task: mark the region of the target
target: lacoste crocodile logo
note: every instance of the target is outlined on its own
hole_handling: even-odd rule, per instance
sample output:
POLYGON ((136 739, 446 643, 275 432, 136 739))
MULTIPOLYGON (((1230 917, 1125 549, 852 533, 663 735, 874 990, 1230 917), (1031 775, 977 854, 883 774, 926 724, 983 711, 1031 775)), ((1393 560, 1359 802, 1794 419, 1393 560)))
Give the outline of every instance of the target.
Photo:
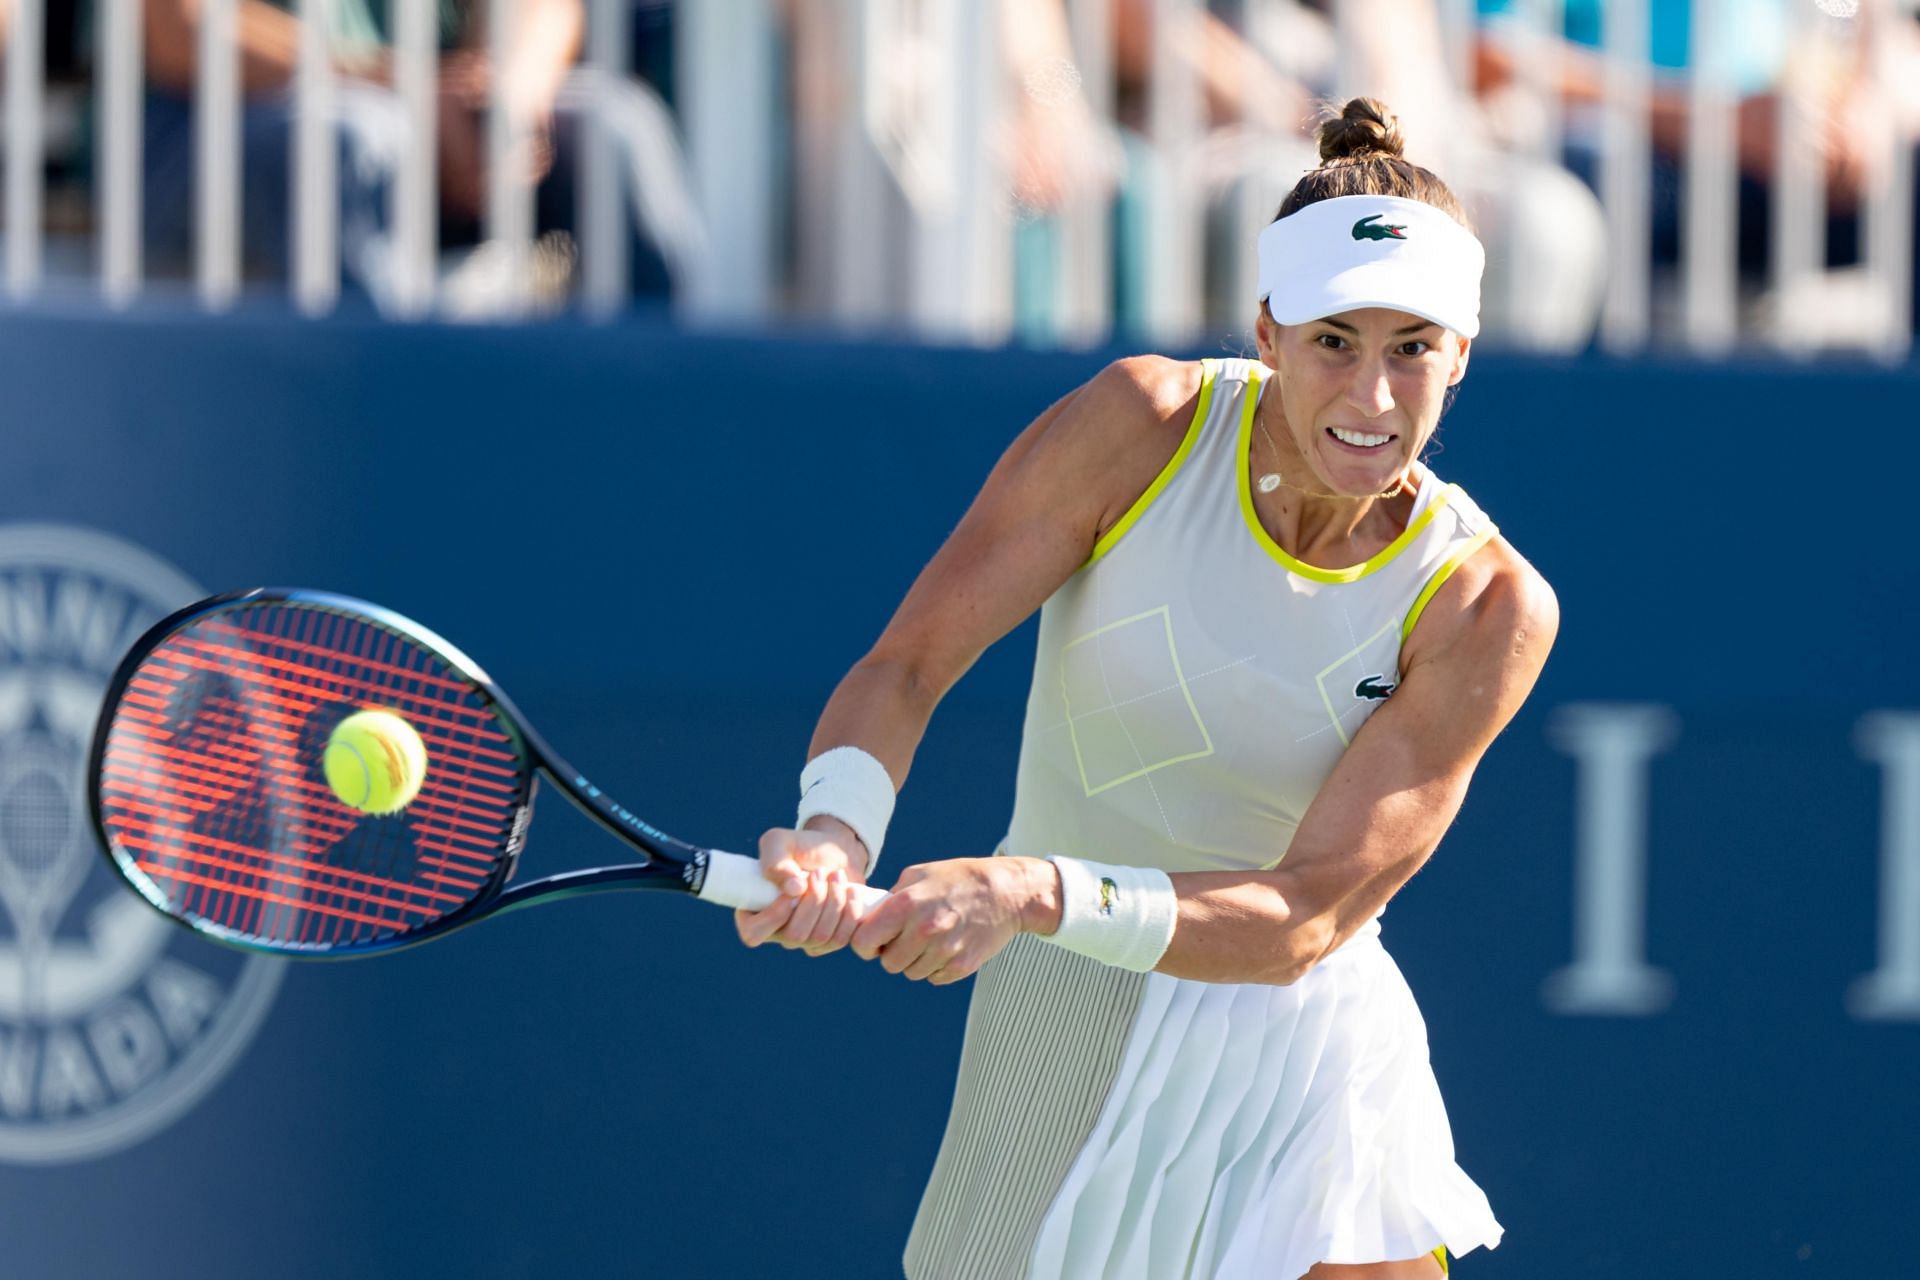
POLYGON ((1397 683, 1387 683, 1382 675, 1370 675, 1361 679, 1354 688, 1354 696, 1358 698, 1377 701, 1387 699, 1397 687, 1397 683))
POLYGON ((1352 229, 1352 238, 1356 240, 1405 240, 1405 224, 1394 224, 1376 223, 1384 214, 1375 214, 1362 219, 1355 223, 1352 229))

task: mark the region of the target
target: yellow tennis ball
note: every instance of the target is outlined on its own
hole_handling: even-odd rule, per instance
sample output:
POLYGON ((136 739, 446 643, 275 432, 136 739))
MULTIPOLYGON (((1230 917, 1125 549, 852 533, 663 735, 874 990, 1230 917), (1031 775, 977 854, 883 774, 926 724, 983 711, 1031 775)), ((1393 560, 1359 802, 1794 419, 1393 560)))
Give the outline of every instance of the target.
POLYGON ((388 710, 365 709, 346 717, 331 731, 322 766, 329 786, 345 806, 376 816, 394 813, 411 803, 418 793, 427 769, 427 751, 417 731, 404 718, 388 710))

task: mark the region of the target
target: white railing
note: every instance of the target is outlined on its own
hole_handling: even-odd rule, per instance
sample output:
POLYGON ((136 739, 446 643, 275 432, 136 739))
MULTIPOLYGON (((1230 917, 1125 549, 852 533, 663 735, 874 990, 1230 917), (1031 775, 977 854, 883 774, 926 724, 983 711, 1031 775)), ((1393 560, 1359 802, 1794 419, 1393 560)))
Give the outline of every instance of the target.
POLYGON ((201 305, 212 312, 231 307, 239 292, 242 251, 242 219, 239 57, 237 45, 237 0, 202 0, 197 38, 193 125, 195 142, 194 203, 194 266, 196 286, 201 305))
POLYGON ((40 245, 37 230, 42 214, 42 68, 41 59, 43 12, 40 0, 22 0, 12 14, 4 63, 7 77, 4 100, 6 112, 5 142, 7 163, 5 205, 7 226, 35 228, 36 234, 7 236, 5 259, 7 294, 17 300, 32 297, 40 281, 40 245))
POLYGON ((1600 327, 1601 345, 1617 354, 1642 348, 1650 334, 1649 272, 1622 268, 1617 264, 1650 262, 1650 175, 1651 153, 1649 120, 1653 80, 1649 53, 1648 0, 1609 0, 1603 17, 1603 125, 1601 134, 1600 195, 1608 229, 1608 242, 1611 264, 1603 297, 1600 327))
MULTIPOLYGON (((1077 110, 1118 134, 1114 0, 681 0, 675 17, 680 142, 619 103, 630 79, 628 0, 588 0, 587 38, 573 99, 585 106, 578 225, 581 306, 599 317, 625 308, 629 233, 638 219, 666 242, 677 310, 688 322, 734 324, 796 315, 959 342, 1001 342, 1021 327, 1015 306, 1020 210, 1011 207, 1005 132, 1035 86, 1007 61, 1015 5, 1055 6, 1077 110)), ((1864 266, 1840 280, 1826 265, 1825 69, 1849 62, 1885 90, 1914 73, 1894 30, 1913 21, 1911 0, 1790 0, 1792 56, 1779 83, 1770 257, 1764 281, 1742 280, 1738 264, 1739 93, 1723 59, 1702 58, 1686 73, 1680 264, 1668 278, 1649 267, 1654 94, 1676 92, 1649 64, 1649 0, 1606 0, 1599 70, 1597 194, 1609 261, 1593 327, 1604 348, 1634 352, 1659 338, 1707 355, 1764 342, 1799 354, 1834 336, 1821 317, 1842 299, 1857 342, 1892 360, 1908 355, 1914 218, 1912 133, 1889 129, 1863 199, 1864 266)), ((1088 346, 1114 337, 1116 268, 1142 299, 1141 337, 1168 346, 1194 342, 1249 311, 1221 280, 1247 277, 1251 241, 1300 166, 1303 137, 1244 120, 1226 146, 1203 79, 1221 25, 1204 0, 1146 0, 1148 57, 1135 95, 1128 197, 1140 234, 1113 238, 1114 190, 1071 183, 1051 213, 1053 258, 1021 305, 1041 307, 1057 340, 1088 346)), ((396 318, 436 315, 447 261, 436 233, 435 0, 396 0, 392 84, 402 125, 375 301, 396 318)), ((129 306, 143 294, 141 0, 101 0, 96 17, 92 278, 109 307, 129 306)), ((203 0, 198 11, 192 283, 200 307, 230 308, 243 290, 242 90, 235 32, 240 0, 203 0)), ((338 306, 341 268, 334 74, 323 33, 336 0, 297 0, 304 33, 297 64, 287 291, 302 313, 324 315, 338 306)), ((57 285, 44 260, 42 0, 0 0, 5 8, 5 296, 25 305, 57 285)), ((1556 51, 1565 0, 1513 0, 1502 24, 1527 122, 1505 145, 1533 165, 1555 164, 1570 128, 1556 51)), ((511 171, 533 125, 497 94, 485 122, 490 176, 482 223, 502 276, 494 314, 521 315, 528 308, 534 192, 511 171)), ((1439 36, 1413 98, 1444 92, 1464 111, 1477 31, 1474 0, 1430 0, 1439 36)), ((1361 57, 1353 23, 1377 21, 1379 0, 1332 0, 1333 55, 1319 86, 1339 94, 1380 91, 1381 57, 1361 57)), ((1277 66, 1295 62, 1302 14, 1294 0, 1243 0, 1226 7, 1255 52, 1277 66)), ((1692 47, 1716 48, 1744 17, 1738 0, 1695 0, 1692 47)), ((500 63, 519 0, 487 0, 491 57, 500 63)), ((1473 166, 1474 152, 1446 145, 1446 166, 1473 166)))
MULTIPOLYGON (((143 108, 141 88, 144 77, 143 52, 140 37, 140 0, 102 0, 98 12, 99 150, 96 177, 100 278, 103 297, 110 307, 121 308, 132 304, 140 292, 143 255, 140 163, 143 108)), ((10 222, 10 238, 30 238, 36 221, 10 222)), ((18 10, 36 6, 41 0, 15 0, 18 10)), ((7 156, 9 186, 13 180, 15 156, 7 156)))
MULTIPOLYGON (((1689 74, 1686 180, 1683 186, 1684 221, 1682 243, 1684 333, 1689 346, 1702 353, 1717 354, 1731 348, 1737 337, 1738 238, 1737 234, 1736 95, 1725 61, 1711 56, 1697 59, 1689 74)), ((1691 49, 1714 51, 1732 40, 1731 25, 1740 20, 1732 0, 1692 0, 1691 49)))

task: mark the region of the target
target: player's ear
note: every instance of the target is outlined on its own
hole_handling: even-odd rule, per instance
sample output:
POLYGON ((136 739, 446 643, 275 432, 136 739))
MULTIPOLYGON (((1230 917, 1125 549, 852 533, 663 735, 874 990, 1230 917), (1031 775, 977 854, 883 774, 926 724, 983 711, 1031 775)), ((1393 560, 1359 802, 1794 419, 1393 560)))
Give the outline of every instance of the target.
POLYGON ((1256 316, 1255 334, 1257 351, 1261 361, 1271 367, 1277 367, 1277 356, 1276 351, 1278 332, 1278 325, 1272 318, 1264 300, 1260 303, 1256 316))
POLYGON ((1454 366, 1448 380, 1448 386, 1456 386, 1463 380, 1468 367, 1472 339, 1449 331, 1447 335, 1456 345, 1456 354, 1454 366))

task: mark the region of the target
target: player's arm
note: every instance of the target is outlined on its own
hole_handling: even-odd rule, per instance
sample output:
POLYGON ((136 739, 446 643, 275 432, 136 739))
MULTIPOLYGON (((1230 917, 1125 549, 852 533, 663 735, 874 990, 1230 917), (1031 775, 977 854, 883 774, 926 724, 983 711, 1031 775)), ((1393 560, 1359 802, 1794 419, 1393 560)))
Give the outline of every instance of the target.
POLYGON ((1472 559, 1437 593, 1409 641, 1399 688, 1363 726, 1308 809, 1280 867, 1265 873, 1185 873, 1171 877, 1180 899, 1177 927, 1158 971, 1202 981, 1290 983, 1355 934, 1427 860, 1456 816, 1478 762, 1530 693, 1557 632, 1558 605, 1544 580, 1501 541, 1472 559))
MULTIPOLYGON (((1173 874, 1178 914, 1172 942, 1155 968, 1170 975, 1204 981, 1290 983, 1350 936, 1422 866, 1452 822, 1480 757, 1532 690, 1557 628, 1557 605, 1546 583, 1503 543, 1497 542, 1465 564, 1432 599, 1404 652, 1401 685, 1359 731, 1305 815, 1281 866, 1273 871, 1173 874)), ((945 984, 970 975, 1019 931, 1051 934, 1060 924, 1059 877, 1048 861, 1018 857, 952 860, 907 869, 890 897, 855 931, 853 947, 895 973, 945 984)), ((1125 863, 1127 851, 1114 849, 1110 860, 1125 863)))
POLYGON ((1098 538, 1119 519, 1176 448, 1198 394, 1199 367, 1152 356, 1119 361, 1041 414, 1007 449, 951 535, 916 580, 877 641, 836 688, 819 721, 812 750, 854 742, 878 756, 897 783, 904 783, 923 732, 938 702, 990 645, 1028 617, 1088 559, 1098 538))
MULTIPOLYGON (((917 748, 937 703, 987 647, 1025 619, 1086 562, 1101 534, 1119 520, 1176 449, 1198 400, 1200 366, 1149 356, 1118 361, 1043 413, 1008 446, 956 528, 918 577, 876 643, 839 683, 818 722, 808 756, 839 746, 858 746, 882 762, 896 789, 905 783, 917 748)), ((809 873, 858 880, 867 860, 850 830, 829 817, 810 821, 811 832, 769 831, 761 842, 762 863, 790 895, 758 915, 738 917, 743 939, 753 946, 770 938, 819 950, 844 945, 856 917, 820 890, 804 882, 809 873)))

